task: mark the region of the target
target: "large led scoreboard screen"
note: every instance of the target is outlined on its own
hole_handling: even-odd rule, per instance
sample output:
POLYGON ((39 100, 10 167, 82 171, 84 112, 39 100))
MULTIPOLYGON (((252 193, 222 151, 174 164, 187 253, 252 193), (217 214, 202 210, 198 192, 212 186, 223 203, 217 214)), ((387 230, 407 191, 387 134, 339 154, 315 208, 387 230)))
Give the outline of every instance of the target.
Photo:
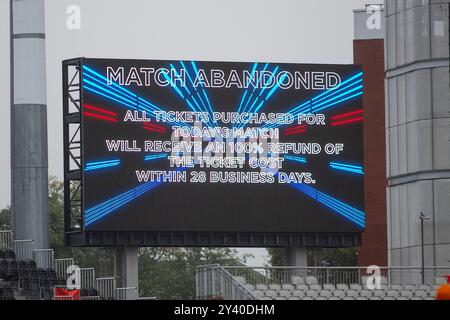
POLYGON ((363 121, 362 97, 363 91, 361 67, 353 65, 326 65, 304 64, 180 61, 83 59, 82 74, 83 225, 85 231, 211 232, 342 233, 359 233, 365 228, 362 137, 363 121))

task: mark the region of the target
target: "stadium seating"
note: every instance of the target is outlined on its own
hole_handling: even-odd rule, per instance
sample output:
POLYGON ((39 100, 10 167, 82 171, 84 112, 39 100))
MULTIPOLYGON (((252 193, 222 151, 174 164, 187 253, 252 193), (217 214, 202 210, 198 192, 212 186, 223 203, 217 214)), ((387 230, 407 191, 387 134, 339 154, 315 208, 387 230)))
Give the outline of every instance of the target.
POLYGON ((25 299, 38 299, 51 300, 53 296, 53 287, 61 283, 61 279, 58 279, 56 272, 50 268, 46 270, 42 269, 36 267, 36 262, 32 260, 17 260, 15 252, 9 249, 7 250, 0 250, 0 300, 25 299))
MULTIPOLYGON (((28 257, 29 255, 20 254, 20 249, 18 256, 11 248, 11 243, 20 242, 24 240, 13 240, 12 232, 9 241, 2 242, 0 238, 0 300, 9 299, 30 299, 49 300, 53 299, 54 291, 55 287, 66 287, 67 283, 66 278, 65 271, 68 266, 74 263, 72 258, 55 259, 51 256, 52 261, 51 266, 55 266, 59 273, 55 270, 51 268, 46 269, 38 268, 36 262, 30 259, 21 259, 21 256, 28 257)), ((115 277, 96 278, 94 272, 90 274, 88 283, 96 288, 84 288, 80 293, 81 299, 88 300, 98 300, 102 299, 106 300, 123 299, 123 288, 116 288, 116 281, 115 277), (100 297, 100 293, 104 295, 100 297)), ((271 299, 278 297, 281 287, 277 285, 272 295, 271 299)), ((257 290, 256 286, 246 285, 247 290, 253 291, 257 290)), ((268 288, 267 286, 262 286, 261 296, 263 296, 268 288)), ((35 257, 35 250, 31 255, 35 257)), ((89 270, 94 268, 85 268, 89 270)))
POLYGON ((255 283, 251 284, 246 283, 245 277, 240 276, 239 280, 258 300, 434 300, 435 292, 439 285, 395 284, 388 285, 385 280, 379 289, 371 290, 362 286, 361 284, 320 284, 316 278, 312 276, 303 277, 301 276, 293 276, 290 283, 280 284, 272 283, 268 285, 255 283))
POLYGON ((0 286, 0 300, 15 300, 14 292, 12 288, 1 288, 0 286))

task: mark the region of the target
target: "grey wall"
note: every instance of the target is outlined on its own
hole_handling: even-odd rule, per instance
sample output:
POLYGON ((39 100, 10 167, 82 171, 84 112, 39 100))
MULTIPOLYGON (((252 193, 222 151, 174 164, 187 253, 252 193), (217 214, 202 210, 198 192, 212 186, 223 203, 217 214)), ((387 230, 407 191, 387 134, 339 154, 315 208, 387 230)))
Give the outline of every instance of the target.
POLYGON ((396 1, 386 0, 386 67, 387 71, 386 90, 387 170, 389 187, 388 188, 389 261, 391 266, 421 266, 421 241, 419 213, 423 212, 432 219, 425 221, 425 265, 430 266, 449 266, 450 254, 450 124, 448 6, 449 0, 406 0, 396 1))

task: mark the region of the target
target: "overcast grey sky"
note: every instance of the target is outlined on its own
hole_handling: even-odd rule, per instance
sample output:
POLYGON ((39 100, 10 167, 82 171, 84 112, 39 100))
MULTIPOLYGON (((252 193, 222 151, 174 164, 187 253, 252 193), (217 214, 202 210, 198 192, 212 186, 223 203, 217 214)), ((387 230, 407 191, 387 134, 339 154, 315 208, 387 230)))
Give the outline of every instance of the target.
MULTIPOLYGON (((74 57, 129 58, 162 59, 288 62, 309 63, 352 63, 353 18, 352 9, 363 8, 366 3, 382 3, 382 0, 125 0, 46 0, 47 78, 49 149, 49 173, 62 178, 63 167, 62 152, 61 60, 74 57), (67 16, 66 10, 69 5, 78 5, 81 10, 81 30, 67 30, 66 25, 67 16)), ((9 33, 9 0, 0 0, 0 104, 3 110, 0 119, 0 175, 0 208, 10 204, 10 146, 9 33)))

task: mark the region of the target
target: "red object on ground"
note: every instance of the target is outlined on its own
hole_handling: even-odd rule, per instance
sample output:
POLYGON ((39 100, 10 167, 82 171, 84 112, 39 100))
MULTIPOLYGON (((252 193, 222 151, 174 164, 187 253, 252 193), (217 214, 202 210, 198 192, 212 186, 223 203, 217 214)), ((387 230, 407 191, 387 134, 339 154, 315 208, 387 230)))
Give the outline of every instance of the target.
POLYGON ((65 288, 55 288, 55 292, 54 297, 55 295, 55 300, 80 300, 80 291, 79 289, 69 290, 65 288))
POLYGON ((444 284, 438 288, 436 295, 436 300, 449 300, 450 302, 450 275, 446 275, 445 278, 447 279, 447 283, 449 284, 444 284))

